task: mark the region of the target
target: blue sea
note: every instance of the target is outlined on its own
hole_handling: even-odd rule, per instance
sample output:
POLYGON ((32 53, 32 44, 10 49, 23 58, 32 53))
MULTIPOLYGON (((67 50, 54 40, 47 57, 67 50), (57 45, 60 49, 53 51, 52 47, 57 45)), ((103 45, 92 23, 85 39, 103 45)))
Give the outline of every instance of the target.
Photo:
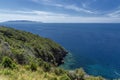
POLYGON ((4 23, 4 25, 18 29, 28 31, 39 35, 45 37, 49 38, 55 41, 61 45, 67 50, 69 51, 69 53, 65 59, 65 64, 64 64, 59 67, 72 70, 78 68, 83 67, 86 72, 91 75, 96 75, 94 76, 100 75, 106 78, 111 79, 116 78, 120 78, 120 24, 111 24, 113 23, 107 24, 102 24, 97 23, 93 24, 94 23, 89 24, 85 23, 82 24, 62 23, 24 23, 4 23))

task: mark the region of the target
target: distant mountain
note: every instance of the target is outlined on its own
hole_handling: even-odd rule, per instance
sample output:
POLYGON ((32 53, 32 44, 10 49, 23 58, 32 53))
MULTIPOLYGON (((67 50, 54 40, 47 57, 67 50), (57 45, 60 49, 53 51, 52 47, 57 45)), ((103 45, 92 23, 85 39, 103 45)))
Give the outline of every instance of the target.
POLYGON ((24 20, 12 20, 14 21, 10 21, 2 22, 3 23, 43 23, 41 22, 34 21, 24 20))

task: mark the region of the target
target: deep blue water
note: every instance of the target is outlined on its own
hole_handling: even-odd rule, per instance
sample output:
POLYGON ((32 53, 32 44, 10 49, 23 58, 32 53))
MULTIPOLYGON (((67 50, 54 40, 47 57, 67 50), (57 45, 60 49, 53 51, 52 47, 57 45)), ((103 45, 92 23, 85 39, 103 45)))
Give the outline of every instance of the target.
POLYGON ((38 34, 44 37, 50 38, 52 39, 61 45, 71 53, 65 58, 66 63, 61 66, 67 69, 75 69, 81 67, 83 67, 88 74, 96 75, 100 75, 106 78, 112 79, 113 78, 120 78, 120 24, 52 24, 44 23, 46 24, 39 23, 41 24, 18 24, 16 23, 12 24, 5 24, 5 25, 21 30, 29 31, 33 33, 38 34))

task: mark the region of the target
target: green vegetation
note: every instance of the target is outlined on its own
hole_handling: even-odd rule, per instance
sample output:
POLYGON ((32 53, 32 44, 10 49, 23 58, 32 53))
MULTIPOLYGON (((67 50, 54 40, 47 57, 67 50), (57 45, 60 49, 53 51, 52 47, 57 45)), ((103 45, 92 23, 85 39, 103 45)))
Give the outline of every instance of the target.
POLYGON ((32 71, 36 71, 37 69, 37 64, 33 62, 30 64, 30 68, 32 71))
POLYGON ((62 64, 62 61, 65 56, 67 53, 67 51, 58 44, 49 39, 45 38, 39 36, 28 32, 16 30, 12 28, 2 27, 0 27, 0 64, 0 79, 3 80, 103 80, 103 78, 101 77, 96 77, 90 76, 85 73, 83 69, 79 69, 72 71, 63 70, 63 69, 56 67, 61 64, 62 64))
POLYGON ((15 65, 12 60, 8 57, 3 57, 2 64, 3 67, 6 68, 11 68, 11 69, 15 68, 15 65))
POLYGON ((4 56, 8 56, 14 60, 18 63, 21 64, 30 64, 28 63, 32 60, 30 59, 34 60, 41 59, 46 62, 52 63, 54 65, 60 65, 62 62, 62 60, 67 53, 61 46, 51 40, 50 39, 41 37, 37 35, 33 34, 29 32, 22 31, 16 30, 12 28, 2 27, 0 27, 0 49, 1 49, 0 53, 1 57, 4 56))

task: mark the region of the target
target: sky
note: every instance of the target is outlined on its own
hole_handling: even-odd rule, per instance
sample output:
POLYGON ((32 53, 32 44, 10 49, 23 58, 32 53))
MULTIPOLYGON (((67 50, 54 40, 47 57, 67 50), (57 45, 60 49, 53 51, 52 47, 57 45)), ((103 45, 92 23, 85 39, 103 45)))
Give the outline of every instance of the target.
POLYGON ((25 20, 38 21, 48 23, 120 23, 120 0, 0 0, 0 22, 12 20, 25 20))

